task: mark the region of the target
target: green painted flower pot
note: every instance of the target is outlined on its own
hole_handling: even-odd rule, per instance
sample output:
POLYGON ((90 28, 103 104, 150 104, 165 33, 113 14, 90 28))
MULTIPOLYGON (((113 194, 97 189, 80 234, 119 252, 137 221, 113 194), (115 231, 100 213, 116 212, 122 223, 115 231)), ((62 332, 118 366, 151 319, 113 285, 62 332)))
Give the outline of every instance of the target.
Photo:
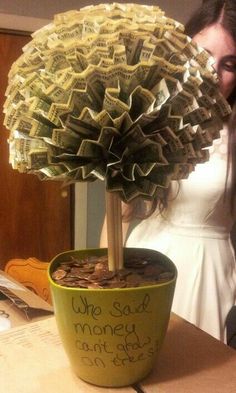
POLYGON ((69 358, 72 368, 80 378, 92 384, 108 387, 119 387, 133 384, 144 378, 152 369, 158 352, 165 336, 169 320, 177 273, 174 264, 165 256, 157 251, 134 248, 124 248, 125 258, 131 255, 142 255, 153 259, 169 267, 174 273, 174 278, 166 282, 150 286, 116 289, 89 289, 61 287, 52 280, 51 275, 61 261, 65 261, 68 256, 74 256, 80 258, 90 255, 100 256, 107 254, 107 249, 90 249, 65 252, 56 256, 50 263, 48 273, 57 324, 64 348, 69 358))

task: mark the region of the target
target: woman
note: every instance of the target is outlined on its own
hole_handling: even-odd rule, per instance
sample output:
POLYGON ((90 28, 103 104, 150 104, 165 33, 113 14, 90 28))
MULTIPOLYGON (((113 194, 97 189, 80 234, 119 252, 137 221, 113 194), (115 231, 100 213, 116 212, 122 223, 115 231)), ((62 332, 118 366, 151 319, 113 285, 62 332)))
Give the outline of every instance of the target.
MULTIPOLYGON (((230 233, 236 217, 234 206, 235 188, 235 136, 236 112, 235 108, 236 86, 236 0, 210 0, 205 1, 186 26, 186 33, 215 57, 215 68, 218 73, 221 91, 232 106, 233 112, 227 126, 221 131, 221 137, 215 141, 210 151, 210 162, 198 165, 188 179, 178 182, 173 181, 167 196, 166 207, 161 210, 157 207, 153 214, 139 223, 131 232, 125 244, 129 247, 141 247, 155 249, 167 255, 176 264, 178 271, 178 279, 173 304, 173 311, 220 340, 226 342, 226 334, 225 323, 228 312, 236 301, 236 275, 235 256, 230 237, 230 233)), ((103 230, 101 246, 105 244, 105 234, 103 230)), ((133 210, 129 206, 127 215, 133 210)), ((127 230, 127 222, 124 229, 127 230)))

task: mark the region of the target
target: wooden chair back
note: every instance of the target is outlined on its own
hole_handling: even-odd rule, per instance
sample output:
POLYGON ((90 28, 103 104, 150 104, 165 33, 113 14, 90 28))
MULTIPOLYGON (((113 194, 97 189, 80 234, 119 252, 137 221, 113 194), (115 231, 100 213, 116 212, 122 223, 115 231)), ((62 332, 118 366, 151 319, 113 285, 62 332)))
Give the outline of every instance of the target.
POLYGON ((49 263, 41 261, 33 257, 26 259, 22 259, 18 258, 12 259, 7 262, 4 269, 6 273, 31 290, 46 301, 51 304, 51 296, 49 287, 49 283, 47 277, 47 270, 49 263))

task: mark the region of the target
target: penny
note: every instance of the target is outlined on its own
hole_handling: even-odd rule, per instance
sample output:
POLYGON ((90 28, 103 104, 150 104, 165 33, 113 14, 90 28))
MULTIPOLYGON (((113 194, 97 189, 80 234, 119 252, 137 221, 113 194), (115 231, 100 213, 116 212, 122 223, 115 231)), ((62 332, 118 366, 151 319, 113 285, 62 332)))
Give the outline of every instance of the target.
POLYGON ((97 283, 89 283, 87 287, 88 288, 95 289, 99 289, 104 288, 97 283))
POLYGON ((125 281, 121 282, 123 281, 110 281, 109 283, 108 281, 107 287, 111 289, 119 288, 123 288, 126 287, 126 283, 125 281))
POLYGON ((134 257, 125 262, 125 267, 117 271, 109 271, 108 264, 108 260, 107 256, 94 257, 86 257, 80 260, 74 257, 69 260, 62 261, 55 271, 52 274, 52 279, 59 285, 74 288, 97 289, 101 288, 105 289, 124 288, 155 285, 157 283, 164 282, 170 280, 174 277, 174 273, 165 269, 161 264, 156 263, 151 260, 134 257))
POLYGON ((144 275, 147 276, 154 277, 152 276, 157 276, 162 273, 163 273, 163 267, 159 265, 150 265, 150 264, 146 266, 144 270, 144 275))
POLYGON ((136 273, 132 273, 126 277, 126 281, 129 283, 132 283, 137 284, 141 282, 142 278, 139 274, 136 273))
POLYGON ((120 269, 117 273, 117 274, 120 278, 124 278, 130 274, 132 273, 132 271, 128 269, 120 269))
POLYGON ((158 278, 160 280, 169 280, 173 278, 173 274, 170 272, 164 272, 160 274, 158 278))
POLYGON ((72 277, 68 275, 64 277, 63 280, 65 282, 72 282, 77 281, 77 278, 72 276, 72 277))
POLYGON ((52 277, 53 279, 58 280, 59 280, 65 277, 66 275, 66 271, 62 269, 57 269, 54 273, 53 271, 52 277))
POLYGON ((102 278, 102 280, 108 280, 113 278, 114 276, 115 278, 116 272, 112 271, 108 271, 110 270, 103 272, 103 274, 99 277, 102 278))
POLYGON ((88 286, 88 281, 86 280, 79 280, 78 282, 78 286, 82 288, 87 288, 88 286))
POLYGON ((91 281, 99 281, 101 279, 102 275, 97 272, 95 272, 93 273, 88 276, 88 280, 91 281))
POLYGON ((81 273, 81 268, 77 266, 72 266, 70 269, 70 273, 72 274, 76 274, 74 275, 79 274, 81 273))
POLYGON ((145 286, 151 286, 156 284, 158 282, 154 280, 146 281, 146 280, 142 282, 142 285, 145 286))
POLYGON ((88 273, 92 273, 94 270, 94 264, 88 263, 88 264, 83 266, 83 267, 80 268, 80 272, 88 273))
POLYGON ((103 262, 99 262, 95 265, 95 269, 96 273, 98 271, 109 271, 108 269, 108 265, 105 261, 103 262))

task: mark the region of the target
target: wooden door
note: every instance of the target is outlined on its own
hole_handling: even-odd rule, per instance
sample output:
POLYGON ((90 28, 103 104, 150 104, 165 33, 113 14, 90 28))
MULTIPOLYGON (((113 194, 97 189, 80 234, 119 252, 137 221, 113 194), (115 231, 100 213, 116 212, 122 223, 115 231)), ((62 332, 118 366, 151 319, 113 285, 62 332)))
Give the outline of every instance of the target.
POLYGON ((35 257, 45 261, 49 260, 58 253, 73 248, 73 239, 74 233, 73 228, 74 220, 73 197, 74 191, 73 187, 62 188, 61 182, 49 181, 41 182, 35 175, 21 174, 14 170, 12 168, 8 162, 8 143, 7 145, 8 132, 3 125, 4 116, 2 110, 5 99, 4 95, 8 82, 7 74, 12 64, 19 56, 22 52, 22 48, 32 37, 15 34, 0 33, 0 101, 1 99, 0 128, 0 268, 3 268, 6 262, 12 258, 22 258, 35 257))

